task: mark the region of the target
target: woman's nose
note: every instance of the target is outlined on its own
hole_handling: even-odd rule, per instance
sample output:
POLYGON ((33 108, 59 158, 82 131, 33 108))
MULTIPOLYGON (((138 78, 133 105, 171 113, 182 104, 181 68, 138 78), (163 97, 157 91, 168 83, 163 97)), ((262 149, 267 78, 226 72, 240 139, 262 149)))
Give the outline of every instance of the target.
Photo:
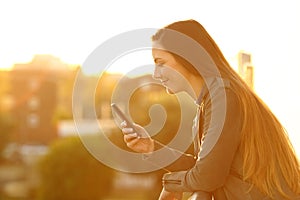
POLYGON ((160 79, 161 79, 161 69, 160 71, 159 67, 155 66, 154 70, 153 75, 152 77, 157 80, 160 79))

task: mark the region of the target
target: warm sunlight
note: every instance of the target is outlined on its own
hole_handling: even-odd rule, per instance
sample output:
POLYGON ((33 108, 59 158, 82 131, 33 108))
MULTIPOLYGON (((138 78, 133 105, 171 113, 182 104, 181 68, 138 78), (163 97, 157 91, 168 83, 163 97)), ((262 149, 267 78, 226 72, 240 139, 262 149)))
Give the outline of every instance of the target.
POLYGON ((93 75, 97 74, 98 75, 103 71, 105 71, 109 73, 115 73, 126 74, 130 76, 140 76, 146 74, 151 74, 153 70, 154 64, 152 57, 152 54, 150 49, 146 49, 142 50, 137 50, 126 53, 114 59, 108 66, 101 68, 94 68, 87 66, 82 68, 83 72, 88 75, 93 75))
MULTIPOLYGON (((0 199, 121 199, 125 200, 138 199, 142 200, 157 199, 198 199, 197 195, 206 196, 213 195, 210 199, 231 195, 228 199, 245 199, 243 195, 250 198, 262 191, 274 200, 281 191, 293 192, 299 178, 295 156, 279 126, 280 140, 273 128, 274 118, 266 119, 260 116, 261 107, 245 104, 248 108, 245 113, 251 118, 243 130, 258 130, 244 134, 240 143, 239 126, 230 126, 239 122, 239 107, 223 105, 218 96, 220 90, 216 90, 216 105, 211 97, 211 106, 196 106, 195 99, 180 91, 193 92, 186 87, 185 79, 167 67, 155 67, 155 77, 161 81, 153 79, 154 64, 151 48, 151 36, 156 30, 177 21, 193 19, 201 23, 219 47, 232 67, 267 105, 285 128, 298 157, 300 160, 300 128, 299 123, 300 103, 300 0, 244 0, 212 0, 208 1, 156 0, 107 1, 87 0, 66 1, 56 0, 10 0, 0 2, 0 195, 0 199), (143 127, 132 125, 122 130, 122 125, 111 107, 113 103, 117 104, 129 119, 143 127), (215 105, 231 109, 223 123, 205 124, 212 122, 222 114, 222 109, 216 109, 215 105), (248 183, 253 181, 252 187, 243 192, 248 183), (215 131, 220 126, 225 127, 220 134, 215 131), (206 117, 211 114, 212 121, 206 121, 206 117), (191 149, 180 149, 187 144, 191 149), (176 89, 180 93, 170 96, 176 89), (282 183, 282 177, 289 181, 282 183), (197 192, 186 192, 192 189, 197 192), (209 193, 203 192, 211 188, 209 193)), ((182 70, 195 90, 201 87, 202 78, 189 72, 182 70)), ((181 69, 177 62, 167 62, 160 58, 163 62, 158 64, 173 66, 181 69)), ((205 32, 200 34, 205 44, 212 42, 205 32)), ((193 22, 176 23, 183 31, 189 31, 189 27, 179 25, 193 22)), ((236 96, 232 96, 227 102, 236 102, 236 96)), ((190 46, 184 43, 180 47, 180 51, 190 46)))
MULTIPOLYGON (((195 1, 184 4, 172 2, 172 9, 167 11, 162 8, 169 7, 170 2, 157 1, 146 3, 138 1, 133 1, 138 5, 146 7, 129 12, 127 3, 120 1, 116 7, 115 2, 95 3, 87 9, 82 8, 90 3, 82 1, 69 3, 62 1, 50 1, 46 3, 34 0, 26 1, 10 1, 1 2, 0 9, 0 27, 2 31, 0 38, 0 69, 9 69, 16 63, 29 63, 35 54, 51 54, 59 58, 65 63, 81 65, 88 56, 98 45, 116 35, 126 31, 139 28, 154 27, 158 28, 177 20, 194 18, 202 23, 208 30, 224 52, 225 56, 230 60, 235 57, 238 51, 245 50, 252 54, 255 78, 255 90, 266 102, 285 125, 298 152, 300 155, 300 131, 297 120, 300 112, 300 91, 299 86, 300 62, 297 58, 300 44, 300 23, 299 2, 290 0, 286 1, 266 2, 257 0, 244 3, 232 0, 228 1, 219 1, 217 7, 214 1, 199 2, 195 1), (213 18, 211 9, 213 9, 214 16, 213 18)), ((153 64, 150 52, 133 52, 116 60, 107 70, 111 72, 125 73, 139 66, 153 64)))
POLYGON ((151 50, 147 49, 149 50, 144 50, 134 51, 119 58, 109 66, 106 70, 107 71, 111 73, 115 73, 132 74, 141 75, 144 73, 151 73, 153 70, 154 62, 153 62, 151 50))

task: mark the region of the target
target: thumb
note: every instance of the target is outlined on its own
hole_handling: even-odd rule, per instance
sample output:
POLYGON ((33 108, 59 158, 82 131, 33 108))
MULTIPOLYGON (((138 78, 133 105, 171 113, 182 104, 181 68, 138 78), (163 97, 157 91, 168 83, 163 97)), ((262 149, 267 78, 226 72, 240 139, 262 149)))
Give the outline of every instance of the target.
POLYGON ((149 138, 150 136, 146 130, 141 125, 133 123, 134 126, 136 131, 137 131, 137 133, 140 137, 145 138, 149 138))

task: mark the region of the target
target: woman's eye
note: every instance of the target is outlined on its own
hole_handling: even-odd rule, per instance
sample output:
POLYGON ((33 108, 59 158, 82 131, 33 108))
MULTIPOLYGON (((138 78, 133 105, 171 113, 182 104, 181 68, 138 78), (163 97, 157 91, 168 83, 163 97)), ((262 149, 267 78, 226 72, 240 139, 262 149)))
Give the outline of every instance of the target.
POLYGON ((164 63, 157 63, 156 66, 161 67, 165 66, 164 65, 164 63))

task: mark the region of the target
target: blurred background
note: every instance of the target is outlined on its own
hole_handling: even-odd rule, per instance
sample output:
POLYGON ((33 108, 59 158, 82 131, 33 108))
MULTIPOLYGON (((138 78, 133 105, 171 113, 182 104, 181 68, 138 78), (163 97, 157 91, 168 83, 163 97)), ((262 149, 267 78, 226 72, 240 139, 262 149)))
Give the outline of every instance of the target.
MULTIPOLYGON (((181 119, 180 106, 184 106, 191 111, 184 126, 189 130, 195 109, 192 100, 184 96, 174 96, 166 94, 165 89, 157 84, 142 84, 152 82, 151 74, 133 70, 137 66, 153 64, 150 51, 135 52, 120 58, 103 71, 82 68, 82 64, 92 51, 104 42, 117 34, 139 28, 160 28, 175 21, 193 18, 203 24, 219 46, 232 66, 255 92, 266 102, 286 128, 298 155, 300 155, 299 119, 300 109, 300 62, 298 58, 300 42, 300 4, 297 0, 260 1, 256 0, 248 1, 191 1, 187 2, 177 1, 111 1, 107 2, 95 1, 37 1, 33 0, 23 1, 12 0, 0 3, 0 147, 0 199, 14 200, 59 199, 71 200, 76 199, 156 199, 161 189, 161 177, 165 170, 158 170, 147 173, 128 173, 113 169, 98 161, 82 144, 82 137, 87 141, 104 141, 104 137, 123 150, 130 151, 124 144, 122 135, 113 118, 110 108, 111 98, 118 86, 135 85, 141 86, 130 96, 128 112, 135 122, 146 126, 152 121, 148 113, 152 106, 158 104, 163 106, 167 117, 163 127, 154 137, 165 144, 169 143, 177 129, 181 119), (76 112, 80 113, 80 119, 75 125, 72 106, 72 98, 75 80, 82 88, 80 102, 76 107, 76 112), (79 126, 81 131, 81 139, 76 131, 79 126), (184 105, 179 106, 179 100, 183 98, 184 105), (100 123, 103 132, 97 131, 100 123), (94 94, 93 99, 89 98, 90 93, 94 94)), ((103 151, 107 150, 103 142, 103 151)))

